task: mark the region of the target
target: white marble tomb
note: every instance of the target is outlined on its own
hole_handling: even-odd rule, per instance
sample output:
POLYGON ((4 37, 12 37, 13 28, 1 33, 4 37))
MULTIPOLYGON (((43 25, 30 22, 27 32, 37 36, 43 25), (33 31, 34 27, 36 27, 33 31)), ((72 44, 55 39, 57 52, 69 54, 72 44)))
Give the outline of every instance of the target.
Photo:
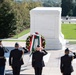
POLYGON ((61 8, 59 7, 37 7, 33 9, 30 11, 30 32, 31 34, 35 32, 37 32, 45 37, 46 43, 46 49, 57 49, 58 50, 66 48, 65 47, 65 42, 66 44, 64 37, 64 36, 61 31, 61 8))

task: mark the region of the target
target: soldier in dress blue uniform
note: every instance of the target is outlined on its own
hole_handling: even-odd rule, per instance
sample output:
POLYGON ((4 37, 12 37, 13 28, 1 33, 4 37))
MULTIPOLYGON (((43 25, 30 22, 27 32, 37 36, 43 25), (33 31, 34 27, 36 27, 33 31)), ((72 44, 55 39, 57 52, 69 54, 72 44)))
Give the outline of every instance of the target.
POLYGON ((26 50, 23 46, 23 48, 24 50, 20 50, 19 49, 19 44, 17 43, 15 43, 15 49, 11 50, 9 58, 9 65, 12 67, 13 71, 13 75, 20 75, 21 64, 22 66, 24 64, 22 56, 24 53, 24 51, 25 49, 25 53, 29 52, 27 51, 26 50))
POLYGON ((44 50, 42 49, 44 48, 42 48, 38 45, 36 49, 37 50, 33 52, 32 57, 32 67, 33 67, 35 71, 35 75, 42 75, 42 70, 45 65, 43 60, 43 56, 47 54, 48 53, 44 50))
POLYGON ((76 59, 76 55, 75 52, 72 52, 74 56, 70 56, 69 53, 71 52, 68 48, 66 49, 65 50, 65 55, 61 57, 60 69, 62 74, 63 75, 71 75, 72 71, 73 73, 72 61, 75 57, 76 59))
POLYGON ((2 42, 2 40, 0 40, 0 75, 5 75, 4 71, 5 71, 6 58, 5 58, 4 54, 8 52, 9 50, 7 48, 3 47, 2 42))

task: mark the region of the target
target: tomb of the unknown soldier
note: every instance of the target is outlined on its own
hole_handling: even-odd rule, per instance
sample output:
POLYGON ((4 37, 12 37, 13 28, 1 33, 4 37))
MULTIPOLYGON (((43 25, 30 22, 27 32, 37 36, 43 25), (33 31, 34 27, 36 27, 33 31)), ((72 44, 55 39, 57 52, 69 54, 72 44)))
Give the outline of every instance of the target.
POLYGON ((35 32, 39 32, 42 36, 43 35, 46 41, 46 49, 57 49, 58 50, 66 48, 65 47, 66 42, 65 41, 64 36, 61 31, 61 8, 59 7, 39 7, 32 9, 30 12, 30 32, 31 34, 35 32))

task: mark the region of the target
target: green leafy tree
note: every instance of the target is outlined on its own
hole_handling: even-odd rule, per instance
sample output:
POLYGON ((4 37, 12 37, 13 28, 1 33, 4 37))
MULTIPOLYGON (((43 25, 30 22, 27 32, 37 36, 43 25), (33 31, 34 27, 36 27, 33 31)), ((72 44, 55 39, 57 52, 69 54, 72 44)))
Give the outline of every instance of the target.
POLYGON ((12 1, 8 0, 3 0, 5 1, 1 3, 0 8, 0 38, 6 38, 12 35, 16 34, 17 27, 20 23, 19 24, 19 19, 20 15, 18 14, 16 9, 14 9, 14 3, 12 1))
POLYGON ((41 6, 41 3, 40 2, 36 2, 32 1, 28 0, 30 1, 24 1, 20 3, 16 3, 16 7, 19 11, 22 17, 23 21, 23 25, 21 29, 23 29, 21 30, 25 29, 30 26, 30 14, 29 14, 31 9, 35 8, 36 7, 41 6))
POLYGON ((73 16, 76 16, 76 5, 73 11, 73 16))
POLYGON ((62 0, 62 6, 61 4, 62 10, 62 16, 66 16, 70 14, 71 13, 73 12, 71 12, 73 8, 73 0, 62 0))
POLYGON ((73 16, 76 16, 76 2, 75 0, 73 12, 73 16))
POLYGON ((33 1, 28 2, 24 1, 26 2, 16 2, 13 0, 2 0, 4 1, 0 3, 0 38, 5 38, 10 37, 16 34, 18 34, 25 29, 30 26, 30 14, 29 13, 31 9, 37 7, 37 6, 41 6, 42 5, 38 2, 31 2, 33 1))
POLYGON ((43 4, 44 7, 60 7, 61 5, 61 3, 49 0, 48 1, 44 1, 43 4))
POLYGON ((4 2, 4 0, 0 0, 0 3, 4 2))

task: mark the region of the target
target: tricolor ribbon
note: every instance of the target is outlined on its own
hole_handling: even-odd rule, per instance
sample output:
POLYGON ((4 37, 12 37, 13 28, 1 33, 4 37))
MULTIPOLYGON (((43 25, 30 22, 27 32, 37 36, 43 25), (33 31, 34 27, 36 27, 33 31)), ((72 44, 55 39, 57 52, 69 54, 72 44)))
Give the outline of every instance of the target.
POLYGON ((33 34, 32 36, 32 40, 30 42, 30 54, 35 51, 35 47, 37 47, 37 45, 40 45, 41 48, 41 36, 38 34, 33 34))

